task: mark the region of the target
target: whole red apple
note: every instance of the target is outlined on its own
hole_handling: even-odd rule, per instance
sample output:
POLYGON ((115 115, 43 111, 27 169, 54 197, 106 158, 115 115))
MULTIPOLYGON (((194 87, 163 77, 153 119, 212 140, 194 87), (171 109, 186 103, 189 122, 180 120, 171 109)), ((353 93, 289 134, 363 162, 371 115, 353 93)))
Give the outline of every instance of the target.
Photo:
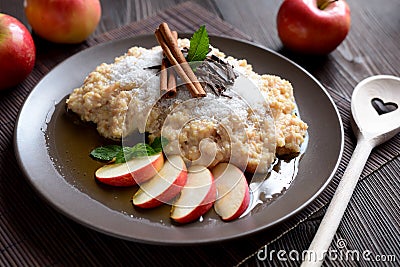
POLYGON ((94 32, 100 20, 101 14, 101 6, 99 0, 25 0, 25 13, 28 19, 28 21, 35 33, 45 39, 57 43, 79 43, 85 40, 88 36, 94 32))
POLYGON ((321 55, 330 53, 344 40, 348 33, 350 28, 350 10, 348 4, 343 0, 285 0, 280 7, 277 17, 277 24, 278 34, 283 44, 289 49, 300 53, 321 55))
POLYGON ((36 52, 34 43, 29 31, 27 29, 22 23, 12 16, 0 13, 0 90, 12 87, 23 81, 31 72, 34 66, 35 60, 35 52, 36 52))

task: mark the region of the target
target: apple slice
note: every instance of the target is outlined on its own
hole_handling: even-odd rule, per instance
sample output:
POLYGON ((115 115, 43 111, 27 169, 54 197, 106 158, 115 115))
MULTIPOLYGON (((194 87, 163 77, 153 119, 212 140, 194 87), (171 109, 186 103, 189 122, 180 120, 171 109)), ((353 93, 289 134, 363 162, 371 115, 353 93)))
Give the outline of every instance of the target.
POLYGON ((185 163, 181 156, 176 155, 172 156, 169 156, 163 167, 161 169, 155 176, 145 183, 141 184, 139 190, 135 194, 132 199, 133 205, 143 208, 152 208, 163 204, 167 202, 176 196, 182 189, 186 182, 187 178, 187 172, 185 163))
POLYGON ((158 153, 158 154, 146 157, 134 158, 124 163, 112 164, 108 164, 100 168, 95 172, 95 176, 97 180, 105 184, 116 186, 131 186, 142 183, 148 180, 154 176, 162 167, 164 163, 163 153, 158 153))
POLYGON ((216 190, 212 173, 204 166, 191 166, 188 170, 187 181, 181 192, 181 194, 177 200, 173 205, 171 211, 171 218, 178 223, 186 223, 194 221, 207 212, 212 206, 216 197, 216 190))
POLYGON ((243 172, 240 169, 233 165, 228 163, 220 163, 211 170, 214 176, 218 197, 214 204, 214 209, 219 216, 225 221, 230 221, 235 219, 242 215, 249 205, 250 200, 250 196, 248 184, 243 172))

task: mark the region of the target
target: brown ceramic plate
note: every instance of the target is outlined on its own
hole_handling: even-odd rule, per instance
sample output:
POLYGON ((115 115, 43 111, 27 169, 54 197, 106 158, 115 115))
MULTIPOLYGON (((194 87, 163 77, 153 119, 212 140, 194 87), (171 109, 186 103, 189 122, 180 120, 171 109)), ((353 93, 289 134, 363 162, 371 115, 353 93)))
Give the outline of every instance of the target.
POLYGON ((341 158, 343 147, 343 132, 341 120, 334 103, 320 83, 303 69, 294 63, 278 54, 263 47, 242 41, 219 37, 211 37, 211 43, 225 52, 238 58, 246 58, 258 73, 276 74, 290 81, 295 89, 295 95, 302 119, 309 124, 309 141, 307 149, 300 161, 297 176, 285 193, 242 218, 229 223, 222 222, 210 211, 203 221, 180 226, 171 223, 168 217, 169 206, 147 211, 134 209, 129 201, 135 188, 116 189, 97 184, 93 176, 94 172, 101 164, 91 159, 88 155, 91 149, 108 141, 101 139, 92 126, 82 124, 66 113, 64 107, 65 97, 75 88, 80 86, 86 76, 98 65, 103 62, 113 62, 114 58, 122 54, 130 47, 136 45, 150 48, 156 44, 154 36, 150 35, 111 42, 92 47, 69 58, 55 68, 39 82, 27 99, 20 113, 15 132, 15 150, 19 163, 27 178, 40 195, 62 213, 82 224, 102 232, 124 239, 153 243, 176 244, 204 243, 229 239, 246 235, 268 228, 286 219, 303 208, 322 192, 333 176, 341 158))

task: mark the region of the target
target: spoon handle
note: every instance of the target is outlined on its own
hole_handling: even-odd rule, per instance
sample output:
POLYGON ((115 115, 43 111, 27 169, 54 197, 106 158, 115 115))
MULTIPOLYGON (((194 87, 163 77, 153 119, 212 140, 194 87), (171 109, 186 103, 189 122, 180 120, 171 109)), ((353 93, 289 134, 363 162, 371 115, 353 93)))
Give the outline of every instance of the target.
POLYGON ((301 267, 321 266, 326 255, 332 240, 335 234, 356 186, 359 178, 373 147, 372 143, 362 138, 357 144, 349 163, 345 171, 334 195, 315 236, 308 250, 301 267))

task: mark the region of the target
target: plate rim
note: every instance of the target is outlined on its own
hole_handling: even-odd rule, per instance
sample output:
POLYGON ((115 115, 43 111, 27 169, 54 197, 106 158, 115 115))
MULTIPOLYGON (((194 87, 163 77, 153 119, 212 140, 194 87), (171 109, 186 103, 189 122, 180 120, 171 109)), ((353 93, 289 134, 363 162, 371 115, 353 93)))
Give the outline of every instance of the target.
MULTIPOLYGON (((302 210, 318 197, 327 187, 332 180, 337 170, 342 159, 344 148, 344 131, 342 119, 335 103, 326 88, 312 75, 305 69, 297 63, 273 50, 262 45, 250 41, 223 35, 209 35, 211 40, 214 38, 237 42, 255 47, 261 49, 265 52, 270 53, 289 63, 313 80, 328 99, 332 106, 335 112, 335 116, 338 120, 340 133, 340 147, 338 156, 334 167, 324 183, 315 194, 311 196, 308 200, 304 202, 296 209, 270 224, 255 228, 245 232, 238 233, 234 235, 219 237, 215 239, 187 240, 173 240, 173 242, 164 242, 159 239, 152 239, 129 237, 97 227, 68 212, 64 207, 54 203, 48 195, 35 185, 24 162, 22 161, 20 145, 18 140, 19 132, 20 120, 36 90, 54 69, 68 63, 72 58, 79 57, 81 53, 91 49, 100 49, 113 43, 120 42, 125 42, 132 39, 132 46, 139 45, 134 43, 134 39, 146 38, 150 38, 151 34, 144 34, 115 40, 110 40, 106 42, 100 43, 82 50, 72 55, 56 65, 38 81, 25 100, 18 114, 14 128, 13 142, 15 155, 19 166, 25 177, 39 196, 59 212, 72 220, 97 231, 112 236, 126 240, 141 242, 141 243, 178 245, 212 243, 235 239, 251 235, 255 233, 275 226, 292 217, 302 210)), ((180 36, 187 36, 189 33, 180 33, 180 36)), ((78 190, 71 185, 70 185, 72 190, 78 190)))

